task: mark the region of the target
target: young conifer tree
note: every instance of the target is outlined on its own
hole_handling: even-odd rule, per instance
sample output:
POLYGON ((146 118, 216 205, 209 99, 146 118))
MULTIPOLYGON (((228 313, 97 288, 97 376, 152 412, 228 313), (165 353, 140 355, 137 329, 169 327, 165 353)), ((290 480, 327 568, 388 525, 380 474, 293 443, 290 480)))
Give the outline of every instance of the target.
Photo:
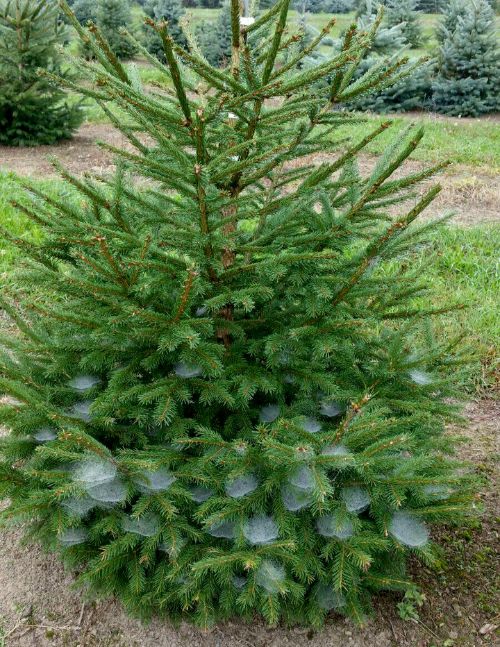
POLYGON ((129 0, 98 0, 97 7, 97 24, 102 34, 111 48, 112 52, 120 59, 128 59, 132 57, 136 50, 130 40, 123 33, 123 29, 130 29, 131 23, 131 16, 129 0))
POLYGON ((230 1, 223 2, 218 16, 215 21, 207 21, 198 26, 197 40, 202 54, 211 65, 218 67, 227 65, 231 57, 231 16, 230 1))
POLYGON ((419 16, 416 10, 417 0, 388 0, 386 13, 387 19, 387 25, 391 27, 402 24, 402 32, 406 42, 413 48, 419 48, 422 44, 422 34, 419 22, 419 16))
MULTIPOLYGON (((76 0, 75 2, 71 7, 76 18, 81 25, 86 26, 90 23, 95 23, 97 20, 97 6, 95 0, 76 0)), ((79 46, 80 54, 87 59, 93 59, 93 52, 91 47, 86 42, 80 41, 79 46)))
POLYGON ((34 182, 19 180, 29 194, 16 206, 43 229, 41 242, 32 246, 15 239, 27 258, 2 295, 2 307, 17 325, 19 334, 2 336, 0 389, 12 398, 2 406, 0 422, 12 430, 1 446, 0 481, 9 505, 3 516, 30 524, 33 537, 60 551, 70 564, 79 564, 81 583, 102 594, 117 595, 133 612, 186 618, 204 626, 232 616, 319 625, 332 608, 360 620, 377 590, 411 587, 406 565, 409 555, 432 563, 431 524, 462 520, 470 512, 471 482, 449 455, 455 444, 442 428, 456 410, 450 399, 456 364, 451 339, 435 344, 418 326, 442 310, 425 305, 428 285, 412 271, 410 252, 427 231, 412 224, 439 191, 437 184, 419 196, 415 188, 444 165, 394 177, 424 135, 417 127, 398 134, 368 175, 358 173, 357 158, 390 124, 386 123, 349 142, 344 129, 353 118, 340 109, 361 94, 411 71, 402 61, 388 71, 375 68, 353 82, 355 70, 376 33, 349 29, 341 52, 311 70, 299 65, 320 40, 301 49, 295 38, 283 38, 290 0, 281 1, 250 24, 240 20, 240 5, 233 0, 231 16, 232 59, 226 69, 218 69, 174 42, 165 23, 155 25, 165 48, 166 66, 142 49, 142 53, 169 80, 171 90, 157 94, 145 91, 106 46, 98 30, 88 33, 74 20, 75 29, 94 46, 99 67, 81 61, 78 70, 88 76, 81 92, 96 99, 128 140, 128 148, 103 147, 115 153, 118 164, 114 176, 76 177, 60 167, 68 189, 62 198, 46 195, 34 182), (307 162, 318 152, 324 161, 307 162))
MULTIPOLYGON (((144 8, 145 14, 156 22, 163 21, 167 21, 169 26, 169 32, 176 42, 183 46, 187 45, 185 37, 180 24, 180 20, 185 12, 181 0, 151 0, 145 4, 144 8)), ((165 56, 161 39, 157 32, 149 26, 145 25, 145 36, 146 46, 149 52, 157 57, 164 62, 165 56)))
POLYGON ((15 146, 46 144, 69 138, 81 122, 82 116, 80 108, 77 104, 70 105, 65 99, 65 94, 45 77, 40 76, 39 69, 58 74, 67 74, 62 68, 61 55, 57 48, 64 42, 65 26, 58 20, 59 10, 56 0, 0 0, 0 143, 15 146))
POLYGON ((433 107, 436 111, 452 115, 475 116, 500 110, 500 53, 495 28, 494 13, 489 3, 485 0, 475 0, 469 3, 462 0, 452 0, 445 10, 439 32, 440 46, 437 75, 433 83, 433 107))
MULTIPOLYGON (((403 32, 404 26, 402 23, 393 22, 393 23, 382 26, 377 31, 370 47, 371 52, 377 55, 385 56, 403 48, 406 43, 406 40, 403 32)), ((357 19, 358 27, 365 30, 369 30, 376 21, 382 4, 376 0, 362 0, 358 8, 357 19)))

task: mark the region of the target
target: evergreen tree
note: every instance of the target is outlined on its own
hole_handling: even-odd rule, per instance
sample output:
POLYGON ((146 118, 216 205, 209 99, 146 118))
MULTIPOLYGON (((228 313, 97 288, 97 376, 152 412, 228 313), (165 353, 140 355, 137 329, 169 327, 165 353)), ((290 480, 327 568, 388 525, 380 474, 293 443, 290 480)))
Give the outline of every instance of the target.
POLYGON ((198 27, 196 36, 201 50, 204 56, 211 65, 218 67, 226 65, 231 57, 231 17, 229 0, 223 4, 216 21, 207 21, 203 23, 198 27))
POLYGON ((355 4, 355 0, 325 0, 324 5, 324 11, 331 13, 347 13, 353 11, 355 4))
MULTIPOLYGON (((97 8, 95 0, 76 0, 72 7, 74 13, 76 18, 81 25, 85 26, 89 23, 96 23, 97 19, 97 8)), ((93 51, 90 45, 86 42, 80 41, 79 46, 80 53, 87 59, 93 58, 93 51)))
POLYGON ((80 567, 79 582, 106 595, 117 595, 132 611, 188 618, 203 626, 233 616, 319 625, 332 608, 361 619, 371 595, 384 588, 405 589, 411 585, 405 568, 409 555, 432 562, 434 552, 427 524, 461 520, 470 511, 472 479, 449 455, 455 445, 443 426, 457 411, 451 398, 457 362, 452 341, 432 342, 429 318, 447 308, 429 309, 426 282, 411 269, 411 252, 430 228, 412 224, 440 190, 437 185, 415 199, 415 187, 442 166, 394 176, 424 136, 419 128, 399 133, 367 176, 358 172, 357 156, 390 125, 386 123, 348 143, 343 129, 352 119, 342 108, 376 85, 392 82, 409 71, 401 61, 390 70, 374 69, 353 82, 354 71, 374 35, 349 30, 340 53, 308 71, 297 66, 319 41, 292 57, 296 41, 283 36, 290 1, 285 0, 245 28, 239 21, 239 3, 233 0, 231 20, 232 52, 227 68, 219 69, 175 43, 164 23, 156 26, 164 43, 167 65, 140 49, 170 82, 170 94, 148 94, 111 53, 91 38, 99 66, 80 65, 77 70, 88 75, 81 92, 100 101, 131 146, 113 150, 118 162, 115 176, 75 177, 61 168, 68 187, 62 198, 46 195, 36 183, 20 180, 29 192, 18 207, 44 230, 38 245, 15 240, 28 256, 2 293, 2 308, 18 326, 19 335, 3 335, 0 356, 0 389, 13 398, 1 406, 0 422, 12 430, 0 445, 2 494, 10 500, 3 516, 30 523, 34 536, 80 567), (325 160, 316 166, 297 164, 302 157, 322 153, 325 160), (398 205, 397 216, 389 216, 388 207, 398 205), (315 85, 326 76, 332 83, 315 85))
POLYGON ((474 0, 474 2, 463 2, 463 0, 452 0, 445 12, 440 29, 440 38, 441 42, 438 60, 438 71, 433 86, 433 106, 436 111, 452 115, 475 116, 500 110, 500 51, 496 37, 493 10, 486 0, 474 0))
POLYGON ((403 24, 401 30, 406 42, 413 48, 419 48, 422 44, 422 35, 418 17, 416 10, 416 0, 388 0, 386 15, 386 22, 389 27, 392 27, 403 24))
POLYGON ((79 23, 83 26, 86 26, 90 22, 96 22, 97 18, 97 8, 95 0, 76 0, 72 8, 74 14, 79 23))
POLYGON ((57 48, 64 40, 64 25, 58 22, 58 5, 51 0, 0 0, 0 143, 16 146, 25 145, 50 144, 62 139, 68 139, 81 122, 82 116, 79 105, 69 105, 63 92, 52 84, 47 76, 40 76, 39 69, 51 74, 67 76, 67 72, 61 68, 61 56, 57 48))
POLYGON ((361 16, 368 14, 376 14, 380 5, 386 5, 386 0, 357 0, 356 5, 356 20, 361 16))
POLYGON ((436 39, 440 45, 441 44, 452 34, 457 26, 459 18, 463 18, 467 12, 467 4, 466 0, 450 0, 450 2, 446 4, 445 10, 439 22, 437 23, 435 33, 436 39))
MULTIPOLYGON (((376 35, 370 47, 370 52, 379 55, 387 55, 402 48, 405 44, 405 39, 403 31, 404 25, 400 23, 380 27, 376 32, 376 35)), ((359 7, 357 15, 357 24, 359 28, 364 30, 369 31, 376 21, 381 12, 381 2, 374 0, 363 0, 359 7)))
POLYGON ((130 29, 131 23, 131 19, 130 6, 128 0, 98 0, 97 9, 97 24, 100 31, 103 36, 108 43, 115 55, 122 59, 129 59, 134 55, 135 49, 130 40, 122 31, 124 29, 130 29))
POLYGON ((200 0, 199 5, 200 7, 207 8, 217 8, 221 7, 223 3, 219 0, 200 0))
POLYGON ((356 109, 361 110, 366 110, 381 114, 399 112, 428 110, 432 108, 432 79, 433 65, 424 65, 418 69, 410 76, 403 79, 398 83, 394 84, 383 90, 378 92, 374 92, 361 98, 356 104, 356 109))
POLYGON ((446 2, 446 0, 417 0, 417 9, 422 12, 427 13, 440 13, 442 7, 446 2))
POLYGON ((304 14, 307 12, 314 13, 319 13, 325 10, 324 0, 295 0, 294 7, 299 13, 304 14))
MULTIPOLYGON (((185 12, 180 0, 151 0, 144 7, 145 12, 148 17, 156 22, 163 20, 168 21, 170 34, 179 45, 186 46, 186 39, 179 22, 185 12)), ((160 37, 152 27, 145 25, 146 46, 149 52, 164 62, 165 58, 162 42, 160 37)))

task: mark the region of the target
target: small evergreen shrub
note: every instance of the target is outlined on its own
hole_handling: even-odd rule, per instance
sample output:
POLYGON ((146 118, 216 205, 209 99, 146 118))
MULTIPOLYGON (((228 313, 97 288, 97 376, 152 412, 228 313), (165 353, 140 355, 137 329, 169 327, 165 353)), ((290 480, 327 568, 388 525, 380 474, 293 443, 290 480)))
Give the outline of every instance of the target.
MULTIPOLYGON (((453 340, 432 341, 430 318, 447 307, 429 308, 426 280, 412 271, 411 253, 431 228, 412 224, 440 190, 437 184, 415 198, 416 187, 441 167, 395 175, 422 138, 421 128, 399 132, 370 172, 360 175, 356 158, 388 126, 386 122, 359 140, 346 141, 344 129, 353 119, 341 108, 403 69, 370 70, 353 82, 354 72, 376 33, 348 31, 341 50, 311 70, 299 65, 315 45, 302 49, 284 37, 289 0, 242 28, 237 0, 231 2, 231 61, 221 70, 178 45, 163 24, 156 25, 165 49, 166 66, 150 58, 172 87, 170 94, 148 94, 117 58, 91 38, 99 66, 78 65, 84 96, 98 96, 131 146, 115 151, 117 172, 109 177, 75 177, 60 168, 69 190, 60 198, 45 195, 36 184, 20 179, 28 192, 19 207, 44 230, 40 244, 16 240, 27 256, 2 292, 2 309, 18 326, 18 335, 3 335, 0 351, 0 390, 11 397, 0 406, 0 422, 11 430, 0 446, 0 493, 10 500, 2 516, 28 524, 33 535, 80 569, 79 582, 94 592, 118 596, 128 609, 146 616, 158 613, 208 626, 219 619, 238 616, 319 626, 332 609, 361 620, 380 589, 413 590, 406 566, 409 556, 432 564, 435 553, 432 537, 434 524, 460 521, 471 512, 472 478, 452 457, 455 442, 443 425, 456 415, 453 381, 460 360, 453 340), (300 164, 302 157, 321 153, 319 165, 300 164)), ((73 17, 74 26, 84 39, 88 34, 73 17)))
POLYGON ((433 110, 449 115, 476 116, 500 110, 500 52, 496 36, 493 11, 486 0, 475 0, 471 3, 460 0, 452 0, 445 11, 440 31, 440 45, 437 74, 433 84, 433 110))
POLYGON ((100 31, 116 56, 121 59, 129 59, 135 54, 136 50, 131 41, 121 30, 125 29, 129 30, 131 26, 131 16, 129 0, 97 0, 97 25, 100 31))
POLYGON ((348 13, 354 10, 355 0, 325 0, 323 4, 323 11, 327 13, 340 14, 344 13, 348 13))
POLYGON ((82 114, 79 105, 69 105, 64 93, 47 78, 38 73, 39 69, 60 76, 69 76, 61 64, 61 56, 57 48, 64 42, 65 27, 58 19, 58 4, 52 0, 0 0, 0 143, 15 146, 27 146, 52 143, 69 138, 81 122, 82 114))
POLYGON ((447 3, 447 0, 417 0, 417 9, 422 12, 427 13, 440 13, 443 5, 447 3))

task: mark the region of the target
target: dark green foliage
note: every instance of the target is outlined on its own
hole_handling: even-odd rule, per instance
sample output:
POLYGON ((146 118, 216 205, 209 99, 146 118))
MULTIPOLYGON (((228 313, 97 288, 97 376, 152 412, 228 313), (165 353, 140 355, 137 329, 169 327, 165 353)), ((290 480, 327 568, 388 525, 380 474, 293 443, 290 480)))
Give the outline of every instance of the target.
MULTIPOLYGON (((169 25, 169 31, 175 42, 182 46, 186 46, 186 39, 179 22, 185 12, 180 0, 151 0, 144 6, 144 10, 147 16, 156 22, 163 20, 167 20, 169 25)), ((165 60, 163 45, 160 36, 151 26, 145 25, 145 33, 146 45, 149 52, 164 62, 165 60)))
POLYGON ((231 28, 230 5, 228 1, 223 4, 219 15, 215 21, 206 21, 198 26, 196 36, 201 50, 204 56, 210 64, 218 67, 226 65, 230 59, 231 55, 231 28))
MULTIPOLYGON (((97 20, 97 5, 96 0, 76 0, 72 8, 76 18, 81 25, 84 26, 91 22, 95 23, 97 20)), ((87 43, 80 41, 79 46, 80 53, 87 59, 93 58, 93 51, 90 45, 87 43)))
POLYGON ((294 8, 299 11, 303 8, 308 12, 313 13, 321 13, 321 12, 337 14, 338 13, 347 13, 353 10, 355 5, 355 0, 306 0, 306 3, 302 0, 295 0, 294 4, 294 8))
POLYGON ((402 29, 402 33, 406 42, 413 48, 419 48, 422 44, 422 35, 419 23, 419 18, 416 12, 416 0, 388 0, 386 14, 386 22, 389 28, 403 23, 402 29))
POLYGON ((435 33, 436 40, 441 44, 453 33, 457 26, 459 18, 463 18, 467 12, 467 0, 450 0, 446 5, 442 16, 436 26, 435 33))
POLYGON ((323 0, 296 0, 293 4, 293 8, 302 13, 306 12, 315 13, 319 13, 324 11, 324 5, 323 0))
POLYGON ((68 76, 61 66, 61 56, 57 49, 64 41, 64 25, 58 21, 58 6, 54 0, 0 0, 0 143, 16 146, 46 144, 69 138, 80 123, 83 116, 78 105, 69 105, 63 92, 45 77, 38 75, 39 69, 51 74, 68 76))
POLYGON ((486 0, 475 0, 471 3, 460 0, 452 0, 445 12, 439 32, 440 46, 438 61, 438 72, 433 84, 433 107, 436 111, 452 115, 475 116, 500 110, 500 51, 496 37, 493 12, 486 0))
POLYGON ((222 4, 221 0, 200 0, 198 4, 200 7, 207 8, 217 8, 221 6, 222 4))
POLYGON ((444 5, 448 3, 448 0, 417 0, 417 9, 422 12, 427 13, 439 13, 444 5))
POLYGON ((91 22, 96 22, 97 16, 97 4, 95 0, 76 0, 72 8, 73 11, 79 23, 84 26, 91 22))
POLYGON ((97 24, 100 31, 117 57, 121 59, 129 59, 134 55, 135 49, 128 37, 122 33, 123 29, 130 29, 131 23, 131 16, 129 2, 128 0, 97 0, 97 24))
POLYGON ((345 127, 354 119, 342 109, 376 85, 390 83, 409 70, 402 62, 391 71, 373 68, 353 82, 355 70, 375 35, 350 30, 340 52, 308 71, 299 65, 319 40, 302 49, 283 37, 289 3, 285 0, 241 34, 237 2, 233 2, 231 63, 224 69, 211 67, 195 53, 185 51, 161 26, 167 65, 150 58, 169 82, 170 92, 148 93, 115 57, 96 45, 97 66, 78 65, 84 95, 99 99, 130 145, 116 150, 115 175, 75 177, 60 168, 68 189, 57 199, 28 181, 19 208, 38 223, 43 233, 39 245, 13 239, 25 252, 25 260, 5 285, 1 305, 20 331, 1 337, 0 389, 11 397, 0 408, 0 423, 12 431, 1 443, 1 494, 10 501, 2 516, 26 522, 34 537, 59 552, 80 569, 79 582, 92 591, 118 596, 128 609, 145 616, 157 613, 206 625, 234 616, 319 626, 332 608, 361 620, 378 590, 411 588, 405 564, 410 555, 431 564, 435 555, 426 524, 457 522, 470 512, 472 478, 450 457, 456 443, 443 426, 456 415, 454 380, 460 363, 453 340, 433 341, 429 287, 411 266, 414 247, 425 243, 430 226, 413 223, 440 190, 436 185, 419 194, 416 187, 442 166, 408 174, 398 172, 424 135, 419 128, 394 133, 394 140, 368 174, 358 172, 357 155, 389 126, 385 123, 359 141, 346 139, 345 127), (321 152, 317 165, 305 165, 302 158, 321 152))

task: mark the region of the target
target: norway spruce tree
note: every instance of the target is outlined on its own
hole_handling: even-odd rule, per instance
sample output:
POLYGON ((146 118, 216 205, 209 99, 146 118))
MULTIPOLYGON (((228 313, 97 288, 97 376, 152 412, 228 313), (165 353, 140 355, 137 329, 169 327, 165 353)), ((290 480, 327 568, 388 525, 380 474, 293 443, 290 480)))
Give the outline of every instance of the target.
POLYGON ((60 75, 68 73, 62 67, 61 55, 58 49, 63 43, 65 26, 58 21, 59 8, 53 0, 0 0, 0 143, 16 146, 25 145, 50 144, 62 139, 69 138, 81 121, 81 112, 78 105, 69 105, 63 92, 44 77, 39 74, 39 70, 60 75))
POLYGON ((487 0, 475 0, 471 2, 460 0, 452 0, 444 13, 443 20, 439 30, 440 46, 437 75, 433 83, 433 107, 436 111, 452 115, 475 116, 500 110, 500 51, 496 36, 493 10, 487 0))
POLYGON ((136 50, 128 37, 123 34, 123 29, 130 29, 131 23, 131 17, 129 0, 98 0, 96 21, 101 33, 113 52, 119 59, 128 59, 132 57, 136 50))
POLYGON ((168 80, 171 90, 158 94, 144 91, 95 32, 90 35, 74 20, 75 28, 94 45, 98 65, 80 64, 84 94, 97 100, 130 143, 125 149, 102 145, 117 156, 114 176, 76 177, 60 167, 67 188, 60 198, 45 194, 37 184, 20 179, 28 194, 16 206, 44 232, 38 245, 14 239, 26 257, 3 291, 2 306, 19 331, 2 337, 0 390, 6 394, 0 420, 11 432, 1 443, 0 483, 9 503, 2 516, 26 523, 35 537, 79 567, 79 581, 90 590, 117 596, 133 612, 186 618, 203 626, 233 616, 319 625, 332 608, 361 620, 377 591, 412 587, 406 565, 409 556, 433 563, 432 525, 460 520, 471 511, 471 477, 450 457, 454 440, 443 432, 445 422, 455 415, 452 379, 456 371, 453 340, 432 341, 428 320, 447 306, 430 307, 427 281, 412 270, 411 251, 428 229, 413 224, 439 191, 438 184, 419 195, 415 188, 443 166, 394 176, 423 137, 418 127, 398 133, 370 172, 360 175, 356 159, 390 124, 386 123, 349 142, 344 135, 351 118, 342 108, 359 95, 411 71, 402 60, 390 70, 374 68, 353 83, 354 72, 376 32, 348 31, 341 52, 310 70, 297 67, 309 51, 283 35, 290 1, 283 0, 253 21, 240 21, 239 3, 232 0, 230 61, 222 70, 176 44, 164 22, 155 26, 164 44, 166 65, 140 50, 168 80), (316 165, 308 161, 316 152, 323 157, 316 165))

